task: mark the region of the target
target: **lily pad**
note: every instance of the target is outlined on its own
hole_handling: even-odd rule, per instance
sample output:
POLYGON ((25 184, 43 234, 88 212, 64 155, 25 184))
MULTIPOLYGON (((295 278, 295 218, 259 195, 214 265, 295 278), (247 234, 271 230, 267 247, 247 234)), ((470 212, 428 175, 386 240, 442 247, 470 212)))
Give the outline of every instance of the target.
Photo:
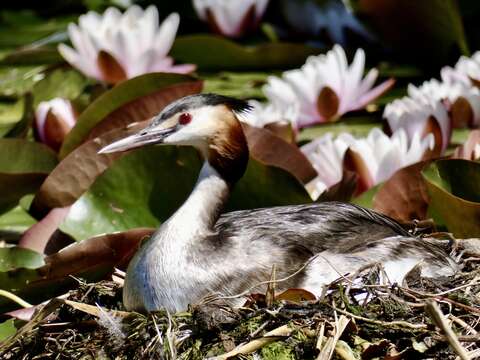
POLYGON ((375 121, 375 119, 367 117, 362 117, 358 118, 349 118, 336 123, 328 123, 303 129, 297 136, 297 141, 302 142, 309 141, 322 136, 328 133, 332 133, 335 136, 345 132, 350 134, 355 137, 366 137, 371 130, 376 127, 381 127, 381 124, 375 121))
POLYGON ((87 84, 87 79, 75 70, 63 70, 59 69, 52 72, 33 86, 34 106, 36 107, 40 102, 50 100, 57 97, 73 100, 81 94, 87 84))
POLYGON ((450 159, 446 160, 438 160, 423 171, 430 197, 430 205, 429 212, 439 217, 438 221, 444 223, 449 231, 453 233, 455 237, 461 238, 476 237, 480 236, 480 163, 472 161, 459 159, 450 159))
POLYGON ((265 96, 262 90, 263 85, 267 82, 267 77, 272 74, 265 72, 222 72, 220 73, 214 73, 202 74, 202 78, 205 80, 204 87, 204 91, 208 93, 214 93, 244 99, 249 99, 253 98, 260 99, 264 99, 265 96))
POLYGON ((4 214, 0 215, 0 239, 2 238, 1 234, 2 232, 15 233, 22 233, 35 223, 35 219, 30 216, 21 206, 16 206, 16 207, 4 214))
MULTIPOLYGON (((82 240, 97 234, 125 230, 141 226, 155 227, 168 218, 183 202, 192 190, 201 166, 200 156, 191 148, 159 146, 140 149, 115 161, 112 166, 99 177, 89 190, 75 202, 60 229, 77 240, 82 240)), ((227 207, 229 209, 237 209, 311 202, 311 200, 301 184, 290 174, 278 168, 267 166, 251 159, 246 174, 235 187, 227 207)))
POLYGON ((426 162, 420 162, 398 170, 391 178, 381 185, 373 200, 374 209, 399 221, 408 222, 415 219, 421 220, 426 219, 429 199, 425 181, 422 175, 422 169, 426 166, 426 162))
POLYGON ((55 154, 47 147, 42 144, 19 139, 0 139, 0 152, 2 155, 0 158, 0 213, 4 212, 15 205, 21 197, 29 193, 36 191, 41 184, 43 180, 55 166, 57 162, 55 154))
POLYGON ((15 269, 21 268, 30 269, 34 269, 44 265, 44 259, 43 255, 31 250, 18 247, 7 247, 5 248, 0 248, 0 272, 6 272, 15 269))
POLYGON ((14 323, 14 319, 10 319, 0 324, 0 342, 4 341, 5 340, 9 337, 14 335, 16 333, 17 329, 14 323))
POLYGON ((21 96, 32 88, 34 84, 45 77, 44 76, 43 72, 47 67, 42 65, 40 66, 16 66, 0 67, 0 94, 1 96, 17 98, 21 96))
POLYGON ((19 100, 12 103, 0 103, 0 137, 2 137, 8 133, 22 118, 24 113, 24 99, 19 100))
POLYGON ((200 70, 242 70, 281 69, 297 67, 303 64, 308 56, 320 53, 322 49, 307 46, 302 44, 286 43, 269 43, 252 46, 242 46, 232 41, 218 36, 208 35, 191 35, 187 36, 180 36, 176 39, 171 51, 173 57, 181 62, 197 64, 200 70))
POLYGON ((116 110, 123 106, 144 96, 150 95, 166 87, 181 83, 185 83, 196 82, 195 78, 186 75, 157 73, 150 73, 122 82, 96 99, 89 107, 83 111, 75 126, 70 132, 66 138, 60 150, 60 157, 63 158, 74 149, 83 142, 92 129, 106 117, 116 110))

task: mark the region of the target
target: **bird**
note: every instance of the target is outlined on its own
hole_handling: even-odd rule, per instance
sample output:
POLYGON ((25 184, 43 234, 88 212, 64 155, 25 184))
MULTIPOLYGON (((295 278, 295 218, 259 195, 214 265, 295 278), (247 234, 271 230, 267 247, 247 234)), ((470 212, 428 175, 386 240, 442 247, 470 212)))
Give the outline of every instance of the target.
POLYGON ((360 206, 335 201, 222 212, 235 183, 244 175, 249 159, 248 145, 240 121, 250 109, 249 102, 216 94, 203 93, 181 98, 168 105, 142 130, 105 146, 98 153, 120 152, 154 144, 184 146, 192 146, 198 150, 204 161, 194 188, 184 203, 139 248, 128 265, 124 282, 123 299, 125 308, 132 311, 149 312, 165 309, 171 312, 184 311, 211 294, 220 294, 233 306, 240 306, 244 299, 238 296, 258 286, 265 287, 275 267, 277 279, 285 280, 276 284, 278 289, 303 288, 318 297, 326 285, 346 274, 352 274, 371 264, 381 263, 390 282, 401 282, 410 271, 421 266, 421 275, 426 277, 451 276, 457 271, 457 264, 437 241, 415 237, 392 218, 360 206))

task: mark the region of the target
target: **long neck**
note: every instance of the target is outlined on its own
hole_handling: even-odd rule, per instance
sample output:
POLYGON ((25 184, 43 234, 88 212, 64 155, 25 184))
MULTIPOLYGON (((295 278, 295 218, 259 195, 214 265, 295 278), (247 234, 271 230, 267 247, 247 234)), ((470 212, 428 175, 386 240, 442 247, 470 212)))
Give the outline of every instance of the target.
POLYGON ((224 206, 228 199, 230 191, 230 187, 226 180, 210 165, 208 161, 205 161, 200 173, 196 184, 191 194, 185 202, 172 216, 166 223, 168 229, 181 233, 183 239, 193 236, 211 232, 222 211, 224 206))

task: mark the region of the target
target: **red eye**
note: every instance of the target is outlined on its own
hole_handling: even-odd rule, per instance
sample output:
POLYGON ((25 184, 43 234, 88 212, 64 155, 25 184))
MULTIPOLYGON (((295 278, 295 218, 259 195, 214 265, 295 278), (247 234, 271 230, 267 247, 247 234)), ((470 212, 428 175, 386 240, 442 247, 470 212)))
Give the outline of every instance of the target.
POLYGON ((182 125, 186 125, 191 122, 192 117, 191 114, 187 113, 184 113, 180 115, 179 119, 179 123, 182 125))

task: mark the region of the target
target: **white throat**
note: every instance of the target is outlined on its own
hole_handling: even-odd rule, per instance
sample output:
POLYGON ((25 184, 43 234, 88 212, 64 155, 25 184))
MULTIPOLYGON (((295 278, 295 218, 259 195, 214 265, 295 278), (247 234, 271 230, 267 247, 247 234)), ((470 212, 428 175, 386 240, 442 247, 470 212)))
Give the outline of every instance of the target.
POLYGON ((224 204, 228 199, 229 191, 229 187, 227 183, 209 163, 205 161, 200 172, 197 182, 191 194, 184 203, 163 225, 159 230, 159 234, 163 239, 165 234, 170 238, 166 241, 174 241, 177 245, 191 243, 205 235, 211 233, 215 224, 223 209, 224 204))

